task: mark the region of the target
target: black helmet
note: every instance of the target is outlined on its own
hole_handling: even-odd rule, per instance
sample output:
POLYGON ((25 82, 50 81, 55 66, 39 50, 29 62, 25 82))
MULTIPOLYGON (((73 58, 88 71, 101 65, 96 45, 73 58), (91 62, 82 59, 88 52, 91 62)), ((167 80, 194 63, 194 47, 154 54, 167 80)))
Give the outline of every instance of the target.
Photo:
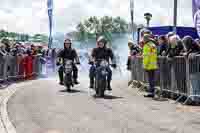
POLYGON ((106 41, 105 37, 101 36, 97 39, 97 44, 99 42, 103 42, 105 46, 107 43, 107 39, 106 41))
POLYGON ((64 49, 65 47, 65 41, 69 41, 70 45, 70 47, 71 49, 72 41, 70 38, 65 38, 64 43, 64 49))

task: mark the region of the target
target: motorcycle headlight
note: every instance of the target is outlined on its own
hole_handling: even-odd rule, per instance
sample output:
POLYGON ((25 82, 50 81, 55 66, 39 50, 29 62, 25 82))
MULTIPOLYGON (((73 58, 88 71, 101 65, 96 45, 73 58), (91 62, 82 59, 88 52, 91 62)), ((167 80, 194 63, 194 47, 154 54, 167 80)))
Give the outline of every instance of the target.
POLYGON ((106 61, 102 61, 101 64, 101 66, 105 66, 104 67, 108 66, 108 62, 106 61))
POLYGON ((108 72, 106 70, 102 70, 101 73, 102 75, 106 75, 108 72))
POLYGON ((66 67, 67 66, 72 64, 72 61, 71 60, 67 60, 65 63, 66 67))
POLYGON ((65 73, 70 73, 72 70, 72 68, 70 67, 66 67, 65 69, 65 73))

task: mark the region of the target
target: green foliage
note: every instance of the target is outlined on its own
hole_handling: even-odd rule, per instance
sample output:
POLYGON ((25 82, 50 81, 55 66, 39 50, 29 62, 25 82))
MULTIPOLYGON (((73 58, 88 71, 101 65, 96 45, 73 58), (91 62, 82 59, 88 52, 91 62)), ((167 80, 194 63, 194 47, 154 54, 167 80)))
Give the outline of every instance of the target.
POLYGON ((108 40, 111 42, 112 38, 112 34, 115 33, 126 33, 128 30, 128 26, 127 22, 123 19, 119 17, 114 18, 109 16, 105 16, 101 18, 97 18, 96 16, 92 16, 77 25, 76 29, 77 29, 76 39, 80 41, 86 41, 88 39, 92 39, 96 38, 101 35, 105 36, 107 39, 108 40))
POLYGON ((27 34, 18 33, 5 31, 6 30, 0 30, 0 38, 1 40, 4 39, 18 41, 22 42, 29 41, 38 42, 42 42, 47 43, 48 41, 48 37, 45 35, 40 34, 36 34, 33 36, 31 36, 27 34))
POLYGON ((35 42, 45 42, 43 43, 48 42, 48 37, 44 35, 40 34, 36 34, 32 37, 32 41, 35 42))

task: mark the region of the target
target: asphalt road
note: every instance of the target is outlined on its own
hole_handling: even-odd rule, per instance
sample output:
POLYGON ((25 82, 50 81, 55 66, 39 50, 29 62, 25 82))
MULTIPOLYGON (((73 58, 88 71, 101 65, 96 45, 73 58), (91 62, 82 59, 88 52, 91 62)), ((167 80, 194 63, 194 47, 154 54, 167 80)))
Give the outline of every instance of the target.
POLYGON ((81 80, 81 84, 75 87, 76 92, 72 93, 61 92, 65 88, 57 83, 56 79, 47 79, 43 80, 32 81, 32 85, 26 85, 16 93, 8 103, 8 110, 9 116, 17 131, 17 133, 199 133, 200 129, 200 114, 197 110, 193 111, 186 107, 184 108, 176 104, 173 104, 168 101, 161 102, 142 97, 136 90, 127 87, 127 81, 113 80, 113 92, 104 99, 95 99, 92 97, 93 91, 88 92, 88 81, 84 79, 81 80))

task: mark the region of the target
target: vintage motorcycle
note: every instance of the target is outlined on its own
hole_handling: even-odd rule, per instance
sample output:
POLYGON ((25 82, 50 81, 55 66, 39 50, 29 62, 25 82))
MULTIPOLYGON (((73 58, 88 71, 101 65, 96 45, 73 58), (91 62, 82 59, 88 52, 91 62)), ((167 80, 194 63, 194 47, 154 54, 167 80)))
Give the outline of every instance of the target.
POLYGON ((73 61, 71 60, 65 59, 63 64, 64 72, 64 84, 67 90, 67 91, 71 91, 71 87, 73 87, 74 86, 73 81, 72 75, 73 67, 73 61))
POLYGON ((96 60, 95 67, 95 74, 94 83, 94 87, 96 94, 95 96, 100 97, 104 97, 107 86, 108 70, 109 65, 108 61, 104 60, 98 60, 97 62, 96 60))

